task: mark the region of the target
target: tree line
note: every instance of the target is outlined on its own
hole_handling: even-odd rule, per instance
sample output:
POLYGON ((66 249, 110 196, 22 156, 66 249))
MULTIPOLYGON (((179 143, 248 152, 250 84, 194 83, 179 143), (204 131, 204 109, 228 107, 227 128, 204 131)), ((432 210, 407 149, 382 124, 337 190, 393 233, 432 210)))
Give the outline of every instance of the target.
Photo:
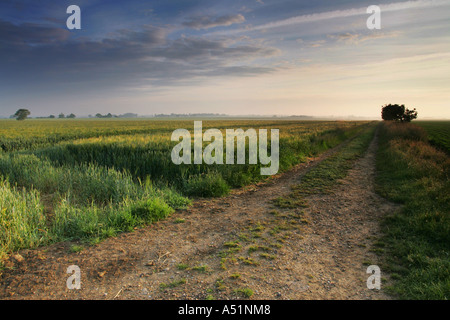
MULTIPOLYGON (((382 107, 382 111, 381 115, 383 120, 387 121, 410 122, 415 119, 416 119, 418 114, 415 108, 412 110, 405 108, 405 105, 389 104, 382 107)), ((15 114, 10 117, 15 118, 18 120, 24 120, 32 113, 27 109, 22 109, 17 110, 15 114)), ((129 113, 121 116, 113 115, 109 113, 105 115, 98 113, 94 117, 99 118, 128 117, 137 117, 137 114, 133 114, 129 113)), ((59 119, 67 118, 71 119, 76 118, 76 115, 72 113, 66 116, 63 112, 58 115, 59 119)), ((48 118, 52 119, 56 118, 53 114, 48 117, 39 117, 42 118, 48 118)), ((89 118, 93 117, 89 114, 89 118)))
MULTIPOLYGON (((10 117, 12 118, 16 118, 16 120, 24 120, 28 118, 28 116, 32 113, 27 109, 25 109, 21 108, 23 109, 18 109, 15 114, 10 117)), ((60 113, 58 116, 59 119, 67 118, 71 119, 76 118, 76 115, 73 113, 68 114, 70 115, 65 115, 64 113, 60 113)), ((53 119, 57 117, 55 115, 51 115, 47 117, 36 117, 38 118, 45 119, 45 118, 49 119, 53 119)))

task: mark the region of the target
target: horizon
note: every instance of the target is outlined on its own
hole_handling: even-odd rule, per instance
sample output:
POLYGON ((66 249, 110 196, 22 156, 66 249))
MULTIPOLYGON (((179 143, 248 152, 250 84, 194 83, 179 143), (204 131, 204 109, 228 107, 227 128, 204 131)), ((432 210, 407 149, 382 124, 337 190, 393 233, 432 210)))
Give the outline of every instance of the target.
POLYGON ((448 17, 450 0, 378 1, 288 1, 265 0, 229 1, 118 1, 40 1, 20 0, 0 2, 0 97, 0 117, 8 118, 20 108, 31 110, 31 118, 74 113, 79 119, 90 115, 135 113, 145 118, 157 114, 218 113, 236 117, 306 116, 317 118, 348 118, 381 119, 381 106, 391 103, 403 104, 409 109, 417 108, 420 120, 450 120, 450 93, 447 86, 450 81, 450 21, 448 17), (81 8, 80 29, 69 30, 67 26, 69 15, 65 9, 74 4, 81 8), (367 24, 371 14, 365 10, 373 4, 381 8, 381 29, 369 29, 367 24))
MULTIPOLYGON (((159 120, 172 119, 187 120, 203 118, 205 121, 210 120, 225 119, 252 119, 275 120, 289 120, 312 121, 338 121, 342 120, 349 121, 383 121, 382 117, 368 117, 351 115, 345 116, 326 115, 324 116, 297 115, 269 114, 265 115, 251 114, 200 114, 194 114, 151 114, 145 115, 135 114, 135 116, 124 116, 124 114, 114 114, 110 117, 103 117, 99 118, 94 115, 78 115, 74 118, 68 118, 66 114, 64 118, 58 118, 56 114, 54 118, 47 116, 28 116, 26 120, 84 120, 111 120, 150 119, 155 119, 159 120)), ((450 118, 438 117, 419 117, 413 122, 420 121, 450 121, 450 118)), ((16 118, 0 116, 0 120, 17 120, 16 118)))

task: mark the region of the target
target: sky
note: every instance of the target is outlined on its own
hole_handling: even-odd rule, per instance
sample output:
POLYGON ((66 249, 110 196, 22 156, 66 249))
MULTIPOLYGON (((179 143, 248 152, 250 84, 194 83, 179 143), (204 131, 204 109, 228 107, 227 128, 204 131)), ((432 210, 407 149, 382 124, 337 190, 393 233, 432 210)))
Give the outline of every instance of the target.
POLYGON ((99 113, 121 114, 130 112, 145 115, 164 113, 217 113, 235 115, 294 115, 380 118, 382 106, 389 103, 404 104, 408 109, 417 108, 420 118, 450 118, 450 0, 369 0, 315 1, 295 0, 157 0, 153 1, 133 0, 41 0, 0 0, 0 117, 8 117, 20 108, 29 108, 32 117, 75 113, 78 117, 99 113), (76 5, 81 9, 80 29, 68 29, 66 22, 72 14, 66 12, 69 5, 76 5), (366 10, 372 4, 380 7, 381 29, 368 29, 367 20, 372 16, 366 10))

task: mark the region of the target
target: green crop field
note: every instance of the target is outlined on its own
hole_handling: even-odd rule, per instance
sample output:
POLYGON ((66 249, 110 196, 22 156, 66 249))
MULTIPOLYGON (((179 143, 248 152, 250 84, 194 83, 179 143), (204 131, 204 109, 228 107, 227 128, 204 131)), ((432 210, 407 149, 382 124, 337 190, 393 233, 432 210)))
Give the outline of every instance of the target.
MULTIPOLYGON (((197 164, 189 165, 174 165, 171 160, 171 151, 178 142, 171 141, 171 134, 175 129, 184 128, 193 133, 194 120, 114 120, 98 119, 80 120, 54 120, 0 121, 0 256, 19 249, 35 247, 57 241, 78 239, 95 243, 107 237, 165 218, 176 209, 188 206, 193 197, 212 197, 226 195, 231 188, 247 185, 268 178, 260 174, 260 164, 216 165, 197 164)), ((370 122, 251 120, 203 120, 203 129, 217 128, 224 132, 228 128, 280 129, 279 173, 285 171, 309 157, 320 153, 363 131, 374 124, 370 122)))
POLYGON ((414 123, 425 129, 427 133, 429 141, 434 145, 450 154, 450 121, 418 121, 414 123))

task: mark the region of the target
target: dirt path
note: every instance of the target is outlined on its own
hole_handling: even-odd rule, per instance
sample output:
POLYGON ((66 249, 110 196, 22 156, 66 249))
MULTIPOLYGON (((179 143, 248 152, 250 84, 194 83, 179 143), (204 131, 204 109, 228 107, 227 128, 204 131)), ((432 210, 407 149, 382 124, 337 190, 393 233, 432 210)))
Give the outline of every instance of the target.
POLYGON ((356 162, 346 178, 337 186, 332 194, 309 196, 307 208, 274 209, 271 199, 291 193, 290 186, 297 183, 309 169, 337 150, 332 150, 266 183, 236 191, 224 198, 196 201, 191 208, 177 212, 168 219, 131 233, 121 235, 75 253, 69 251, 70 243, 60 243, 36 250, 25 250, 19 253, 24 259, 10 259, 9 266, 15 269, 4 271, 0 279, 0 299, 240 299, 250 297, 254 299, 390 299, 381 291, 366 288, 367 264, 377 264, 378 258, 371 250, 378 231, 379 218, 396 207, 374 193, 373 185, 376 144, 375 138, 365 156, 356 162), (81 290, 70 290, 66 288, 67 268, 72 264, 81 268, 81 290))

